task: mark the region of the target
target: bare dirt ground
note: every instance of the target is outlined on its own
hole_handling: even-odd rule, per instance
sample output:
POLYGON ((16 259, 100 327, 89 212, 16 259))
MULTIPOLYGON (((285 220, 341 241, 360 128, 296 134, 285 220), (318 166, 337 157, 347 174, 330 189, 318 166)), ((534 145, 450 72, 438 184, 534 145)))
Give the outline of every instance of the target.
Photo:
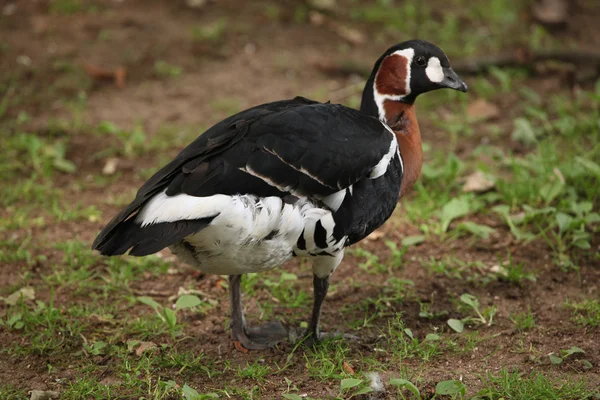
MULTIPOLYGON (((118 304, 111 316, 85 315, 87 325, 77 337, 65 336, 61 346, 41 352, 16 351, 14 346, 26 348, 32 343, 24 331, 0 327, 0 384, 20 392, 34 389, 63 391, 84 378, 115 389, 106 398, 140 398, 127 379, 137 379, 155 389, 156 379, 185 383, 203 394, 227 389, 231 398, 281 398, 283 393, 306 394, 312 398, 339 397, 339 379, 378 371, 386 382, 395 376, 415 380, 426 398, 439 381, 461 379, 472 395, 483 387, 486 374, 516 368, 525 375, 535 371, 557 380, 582 379, 590 389, 600 386, 600 328, 575 324, 565 300, 599 297, 600 266, 594 253, 600 244, 597 236, 592 237, 592 250, 576 252, 580 270, 565 272, 556 267, 549 247, 543 240, 517 241, 507 226, 482 214, 472 220, 495 227, 496 233, 488 239, 430 237, 420 245, 408 247, 399 266, 375 274, 359 266, 366 258, 357 251, 347 256, 336 272, 323 315, 324 330, 349 332, 348 322, 364 319, 360 341, 326 345, 328 356, 286 343, 272 351, 243 353, 234 348, 226 330, 228 303, 223 277, 201 275, 173 259, 167 250, 160 254, 172 266, 166 274, 140 273, 124 292, 103 294, 102 286, 55 284, 47 278, 67 262, 66 253, 52 244, 76 240, 89 245, 101 227, 112 217, 151 173, 207 127, 238 110, 269 101, 300 95, 324 101, 334 96, 350 103, 360 92, 361 77, 354 74, 330 75, 315 67, 315 60, 348 60, 368 68, 392 42, 372 24, 356 23, 365 40, 357 44, 326 24, 296 23, 295 2, 285 1, 268 13, 270 2, 211 1, 196 9, 182 1, 94 1, 92 9, 58 10, 49 1, 2 1, 0 73, 17 102, 0 115, 4 122, 28 115, 19 129, 47 138, 68 138, 67 159, 75 163, 76 173, 52 175, 52 187, 60 191, 60 203, 96 207, 100 217, 65 220, 47 215, 45 224, 0 229, 0 238, 9 253, 8 243, 28 242, 34 262, 5 258, 0 264, 0 295, 7 296, 25 284, 35 288, 35 298, 68 313, 67 308, 118 304), (169 333, 145 334, 126 326, 126 321, 155 317, 148 307, 132 300, 136 296, 150 296, 163 304, 182 287, 198 290, 215 304, 202 313, 182 313, 183 335, 174 339, 169 333), (94 355, 82 350, 82 343, 101 339, 115 346, 142 339, 167 346, 162 352, 189 352, 203 359, 185 372, 176 362, 152 366, 134 378, 124 376, 123 357, 107 352, 94 355), (389 350, 390 330, 398 316, 420 341, 432 331, 444 338, 437 353, 429 357, 420 354, 398 358, 389 350), (469 335, 454 333, 446 323, 448 318, 463 318, 458 299, 464 292, 477 296, 482 308, 497 308, 492 325, 471 328, 469 335), (485 280, 487 270, 508 253, 537 278, 515 284, 502 279, 485 280), (438 273, 424 267, 428 260, 446 260, 450 257, 482 265, 480 272, 438 273), (119 153, 128 142, 97 128, 108 121, 126 132, 142 129, 147 135, 129 154, 119 153), (85 65, 112 71, 121 66, 127 71, 122 88, 109 79, 99 80, 85 72, 85 65), (547 356, 575 346, 586 351, 554 366, 547 356), (310 358, 345 362, 329 375, 315 372, 327 367, 311 364, 310 358), (220 20, 226 21, 224 32, 197 32, 204 40, 193 40, 195 26, 209 26, 220 20), (535 327, 518 329, 513 316, 528 312, 535 317, 535 327), (117 174, 103 176, 107 155, 118 157, 117 174), (241 373, 248 365, 272 368, 261 378, 241 373), (412 282, 390 296, 388 283, 391 277, 412 282)), ((309 316, 310 301, 287 305, 263 288, 260 278, 252 296, 244 298, 249 321, 273 317, 293 326, 309 316)), ((407 219, 403 202, 390 222, 358 247, 379 257, 382 263, 390 263, 394 253, 386 243, 421 234, 420 224, 407 219)), ((597 7, 579 4, 562 40, 589 47, 589 37, 600 38, 597 7)), ((445 106, 419 114, 422 132, 433 153, 450 147, 451 138, 439 125, 439 118, 453 109, 445 106)), ((459 158, 469 158, 481 141, 521 152, 525 150, 506 140, 511 128, 498 121, 502 134, 488 139, 481 128, 451 148, 459 158)), ((522 84, 542 96, 570 90, 562 76, 532 75, 522 84)), ((309 266, 293 261, 283 268, 297 277, 292 290, 312 294, 309 266)), ((515 116, 521 111, 509 94, 496 102, 504 116, 515 116)), ((19 210, 19 204, 0 210, 7 220, 19 210)), ((95 260, 90 270, 102 275, 103 263, 95 260)), ((0 315, 9 316, 9 305, 1 305, 0 315)), ((101 395, 81 390, 82 399, 101 395)), ((162 398, 148 388, 147 398, 162 398)), ((419 197, 413 192, 404 201, 416 201, 419 197)), ((392 390, 380 398, 397 398, 392 390)), ((277 272, 268 275, 272 281, 280 278, 277 272)))

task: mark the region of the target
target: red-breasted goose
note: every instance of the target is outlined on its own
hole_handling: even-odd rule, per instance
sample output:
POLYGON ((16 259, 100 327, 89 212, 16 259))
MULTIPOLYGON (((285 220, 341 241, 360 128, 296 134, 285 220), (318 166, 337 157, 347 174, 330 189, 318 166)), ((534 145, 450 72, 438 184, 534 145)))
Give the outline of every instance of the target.
POLYGON ((364 89, 360 111, 337 104, 321 103, 300 97, 256 106, 225 119, 202 134, 140 188, 135 199, 107 224, 93 243, 93 248, 108 256, 125 254, 143 256, 155 253, 167 247, 184 262, 206 273, 229 275, 232 337, 247 349, 261 349, 273 346, 288 335, 279 322, 251 328, 245 324, 240 291, 241 275, 276 268, 295 256, 312 257, 314 278, 314 305, 306 335, 318 340, 321 308, 328 289, 330 276, 343 258, 344 248, 363 239, 390 217, 400 196, 410 189, 419 175, 423 160, 421 138, 413 103, 419 94, 446 87, 466 92, 468 87, 451 68, 447 56, 437 47, 425 41, 411 40, 393 46, 378 59, 364 89))

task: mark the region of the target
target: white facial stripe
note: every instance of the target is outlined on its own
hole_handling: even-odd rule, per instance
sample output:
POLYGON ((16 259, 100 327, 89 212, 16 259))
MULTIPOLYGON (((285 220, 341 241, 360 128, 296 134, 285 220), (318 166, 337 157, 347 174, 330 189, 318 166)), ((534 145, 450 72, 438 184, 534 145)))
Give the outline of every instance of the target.
POLYGON ((405 91, 405 95, 409 95, 411 92, 410 84, 411 78, 411 68, 412 62, 414 55, 414 49, 410 48, 407 48, 409 49, 400 50, 393 53, 395 55, 399 55, 405 57, 407 60, 407 67, 405 83, 406 83, 405 91))
MULTIPOLYGON (((374 99, 378 108, 379 119, 384 122, 386 122, 385 110, 383 106, 385 100, 397 101, 410 94, 411 92, 410 86, 411 76, 411 68, 412 62, 414 55, 414 49, 410 48, 407 49, 399 50, 391 54, 390 56, 395 55, 399 55, 405 57, 407 61, 407 68, 406 73, 407 75, 405 81, 406 82, 405 93, 404 95, 393 95, 383 94, 379 93, 375 83, 373 86, 374 95, 374 99)), ((375 78, 375 82, 377 82, 377 75, 375 78)))
POLYGON ((428 78, 431 82, 440 83, 444 78, 444 73, 440 61, 437 57, 431 57, 428 62, 428 64, 425 72, 428 78))

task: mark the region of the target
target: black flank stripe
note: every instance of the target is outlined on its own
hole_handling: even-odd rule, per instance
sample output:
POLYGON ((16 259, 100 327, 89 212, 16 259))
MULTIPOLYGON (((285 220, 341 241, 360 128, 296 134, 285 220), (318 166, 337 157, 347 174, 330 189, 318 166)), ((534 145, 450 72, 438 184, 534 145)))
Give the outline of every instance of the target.
POLYGON ((306 242, 304 238, 304 235, 305 231, 303 230, 297 242, 297 246, 299 250, 306 250, 306 242))
POLYGON ((327 233, 323 226, 322 225, 320 220, 316 223, 315 227, 315 231, 314 236, 315 244, 320 248, 324 249, 328 247, 326 239, 327 237, 327 233))

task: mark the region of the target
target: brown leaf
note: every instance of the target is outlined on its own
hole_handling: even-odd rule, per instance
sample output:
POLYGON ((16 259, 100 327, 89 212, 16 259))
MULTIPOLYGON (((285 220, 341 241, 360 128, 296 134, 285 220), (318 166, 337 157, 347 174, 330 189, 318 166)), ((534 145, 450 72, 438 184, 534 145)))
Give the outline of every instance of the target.
POLYGON ((105 164, 102 170, 102 174, 105 175, 112 175, 116 172, 119 161, 119 159, 117 158, 110 158, 108 159, 107 159, 105 164))
POLYGON ((241 343, 239 341, 235 341, 233 342, 235 349, 243 353, 248 353, 249 350, 243 347, 241 343))
POLYGON ((198 9, 202 8, 206 5, 207 1, 208 0, 186 0, 185 2, 188 7, 198 9))
POLYGON ((568 2, 565 0, 537 0, 531 7, 532 16, 533 16, 535 20, 543 24, 552 25, 560 25, 566 23, 568 12, 568 2))
POLYGON ((148 342, 142 341, 139 345, 135 351, 136 355, 140 358, 144 352, 151 350, 158 349, 156 343, 152 342, 148 342))
POLYGON ((379 230, 375 230, 364 239, 366 240, 370 240, 375 241, 385 236, 385 234, 383 231, 379 230))
POLYGON ((115 84, 118 88, 123 88, 125 85, 126 71, 124 67, 118 67, 113 70, 103 68, 86 63, 82 66, 87 74, 94 79, 99 80, 113 80, 115 84))
POLYGON ((35 291, 33 287, 23 287, 5 298, 3 298, 4 302, 9 305, 15 305, 19 302, 22 297, 24 301, 29 300, 35 300, 35 291))
POLYGON ((467 177, 462 189, 463 192, 472 192, 481 193, 486 192, 492 189, 496 185, 493 181, 485 176, 482 171, 476 171, 467 177))
POLYGON ((353 45, 361 45, 367 42, 366 41, 365 35, 361 32, 355 29, 334 21, 331 21, 328 25, 336 34, 349 43, 353 45))
POLYGON ((482 98, 480 98, 469 104, 467 110, 467 114, 470 119, 476 121, 486 121, 498 118, 500 115, 500 111, 498 107, 494 104, 489 102, 482 98))
POLYGON ((356 374, 355 373, 354 369, 345 361, 343 363, 343 370, 349 374, 352 375, 356 374))
POLYGON ((568 3, 564 0, 540 0, 533 4, 531 10, 533 18, 538 22, 544 25, 557 27, 566 25, 568 13, 568 3))
POLYGON ((307 5, 311 8, 316 9, 321 11, 334 12, 339 9, 336 0, 308 0, 307 5))
POLYGON ((31 392, 30 390, 30 400, 45 400, 58 399, 59 397, 59 393, 55 391, 54 391, 53 391, 32 390, 31 392))

